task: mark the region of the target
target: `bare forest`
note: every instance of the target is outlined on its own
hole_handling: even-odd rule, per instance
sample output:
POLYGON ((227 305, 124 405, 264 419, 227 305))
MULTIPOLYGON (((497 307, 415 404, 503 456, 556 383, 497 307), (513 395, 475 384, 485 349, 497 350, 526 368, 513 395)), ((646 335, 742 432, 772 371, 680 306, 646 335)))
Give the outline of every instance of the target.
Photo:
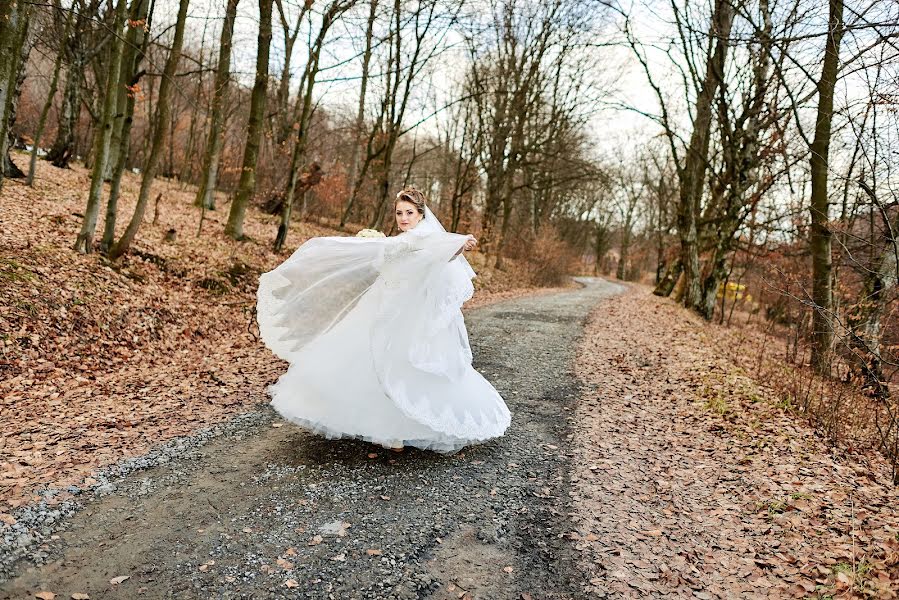
MULTIPOLYGON (((0 395, 0 425, 33 433, 0 444, 0 512, 24 506, 37 485, 79 480, 124 454, 145 452, 157 440, 188 434, 204 422, 237 415, 258 401, 273 370, 254 336, 253 307, 256 279, 316 235, 352 235, 366 227, 394 235, 393 196, 407 184, 419 188, 449 231, 474 234, 480 242, 470 259, 478 275, 474 306, 572 289, 571 275, 620 282, 646 298, 608 313, 660 320, 651 326, 619 324, 654 352, 688 330, 717 338, 733 370, 760 383, 771 408, 812 429, 824 443, 884 463, 870 471, 879 484, 899 484, 899 1, 870 0, 0 0, 0 395), (85 446, 55 432, 80 414, 110 423, 85 446), (91 392, 39 423, 44 403, 67 393, 53 373, 91 392), (172 357, 199 384, 167 389, 172 357), (127 407, 150 389, 159 403, 132 418, 127 407), (38 451, 57 444, 74 458, 62 465, 38 451), (257 392, 228 396, 252 384, 257 392)), ((880 598, 855 575, 849 585, 831 573, 829 590, 880 598)), ((697 391, 720 417, 721 396, 697 391)), ((896 562, 879 565, 897 586, 896 562)), ((595 348, 621 349, 606 339, 595 348)))

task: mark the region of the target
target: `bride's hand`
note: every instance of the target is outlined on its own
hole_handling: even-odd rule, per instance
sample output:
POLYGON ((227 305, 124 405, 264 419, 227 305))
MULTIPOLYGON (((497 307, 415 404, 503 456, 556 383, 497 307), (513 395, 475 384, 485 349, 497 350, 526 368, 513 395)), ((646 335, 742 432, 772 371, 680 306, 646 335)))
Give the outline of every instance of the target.
POLYGON ((476 238, 473 235, 469 234, 468 239, 465 243, 463 247, 464 251, 469 251, 474 249, 477 246, 478 242, 476 238))

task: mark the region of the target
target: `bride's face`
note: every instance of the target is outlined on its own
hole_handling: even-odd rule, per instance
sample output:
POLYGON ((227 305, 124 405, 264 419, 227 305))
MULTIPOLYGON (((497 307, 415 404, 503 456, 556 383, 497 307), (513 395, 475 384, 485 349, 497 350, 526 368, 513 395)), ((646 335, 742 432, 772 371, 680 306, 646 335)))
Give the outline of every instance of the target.
POLYGON ((413 228, 418 224, 422 217, 417 208, 413 203, 403 200, 396 202, 395 215, 398 228, 402 231, 407 231, 413 228))

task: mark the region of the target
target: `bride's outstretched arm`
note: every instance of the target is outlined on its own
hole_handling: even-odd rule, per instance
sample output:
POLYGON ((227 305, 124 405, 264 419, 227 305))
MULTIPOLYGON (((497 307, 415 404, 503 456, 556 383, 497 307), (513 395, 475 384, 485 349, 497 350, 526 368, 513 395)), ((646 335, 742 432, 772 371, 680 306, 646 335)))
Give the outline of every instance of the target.
POLYGON ((472 235, 468 233, 466 242, 464 243, 450 260, 453 260, 464 251, 472 250, 476 246, 478 242, 476 238, 472 235))

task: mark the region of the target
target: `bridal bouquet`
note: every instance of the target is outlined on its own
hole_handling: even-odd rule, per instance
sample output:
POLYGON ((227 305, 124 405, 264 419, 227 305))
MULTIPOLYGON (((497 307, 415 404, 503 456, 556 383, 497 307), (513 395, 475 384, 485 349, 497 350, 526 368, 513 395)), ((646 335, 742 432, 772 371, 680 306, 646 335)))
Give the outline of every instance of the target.
POLYGON ((366 228, 359 231, 356 235, 356 237, 374 238, 381 237, 385 237, 385 234, 379 231, 374 229, 370 229, 366 228))

